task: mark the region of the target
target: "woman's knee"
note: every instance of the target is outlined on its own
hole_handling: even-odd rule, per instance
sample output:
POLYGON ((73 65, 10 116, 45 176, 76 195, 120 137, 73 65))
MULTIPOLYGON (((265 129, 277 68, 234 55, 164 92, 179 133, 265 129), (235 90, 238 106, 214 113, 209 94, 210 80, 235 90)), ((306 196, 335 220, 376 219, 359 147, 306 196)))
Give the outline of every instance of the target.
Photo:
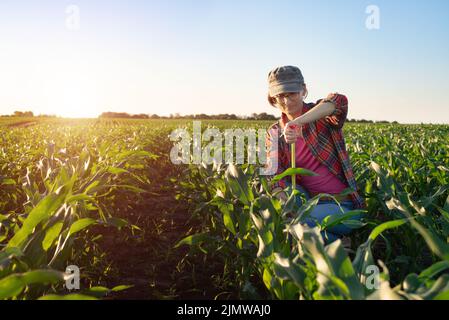
MULTIPOLYGON (((324 219, 329 216, 334 215, 340 215, 352 210, 353 210, 353 205, 349 204, 341 204, 341 207, 334 203, 318 203, 312 210, 309 215, 306 219, 306 223, 310 226, 315 227, 317 223, 322 224, 324 219)), ((341 223, 328 229, 330 232, 342 234, 346 234, 351 232, 353 229, 341 223)), ((360 214, 350 218, 350 220, 358 220, 362 219, 360 214)))
POLYGON ((307 218, 308 220, 320 223, 321 224, 324 219, 328 216, 333 215, 338 213, 339 208, 336 204, 326 203, 318 203, 311 211, 307 218))

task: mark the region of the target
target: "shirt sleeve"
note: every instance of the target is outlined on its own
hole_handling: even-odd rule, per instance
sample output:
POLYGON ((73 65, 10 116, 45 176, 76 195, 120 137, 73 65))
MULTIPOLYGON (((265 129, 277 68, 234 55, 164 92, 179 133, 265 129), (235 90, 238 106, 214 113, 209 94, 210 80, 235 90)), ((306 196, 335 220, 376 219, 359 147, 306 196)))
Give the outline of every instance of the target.
MULTIPOLYGON (((267 174, 267 179, 271 182, 270 180, 276 175, 280 174, 286 170, 279 148, 279 143, 276 143, 274 137, 279 136, 276 128, 271 128, 267 131, 266 138, 266 147, 267 161, 265 167, 267 174)), ((282 189, 286 188, 285 178, 271 184, 271 189, 276 189, 274 188, 281 187, 282 189)))
POLYGON ((324 101, 333 103, 335 106, 334 112, 330 115, 325 117, 326 124, 332 128, 338 129, 342 128, 347 118, 348 110, 348 100, 346 96, 341 94, 335 93, 330 93, 324 101))

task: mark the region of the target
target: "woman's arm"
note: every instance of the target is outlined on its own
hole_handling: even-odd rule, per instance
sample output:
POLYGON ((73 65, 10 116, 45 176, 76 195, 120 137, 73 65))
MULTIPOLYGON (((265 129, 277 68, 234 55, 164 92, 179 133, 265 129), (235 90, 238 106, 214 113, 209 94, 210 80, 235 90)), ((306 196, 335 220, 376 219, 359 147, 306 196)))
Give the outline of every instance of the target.
POLYGON ((324 118, 327 124, 334 128, 342 128, 347 116, 348 108, 348 101, 345 95, 334 93, 330 93, 327 98, 323 100, 319 100, 318 104, 306 113, 295 119, 290 122, 298 125, 302 125, 308 123, 324 118))
POLYGON ((325 100, 323 100, 309 111, 297 118, 291 121, 291 122, 296 124, 301 125, 315 121, 330 115, 334 112, 335 108, 335 107, 334 103, 330 102, 322 102, 325 100))

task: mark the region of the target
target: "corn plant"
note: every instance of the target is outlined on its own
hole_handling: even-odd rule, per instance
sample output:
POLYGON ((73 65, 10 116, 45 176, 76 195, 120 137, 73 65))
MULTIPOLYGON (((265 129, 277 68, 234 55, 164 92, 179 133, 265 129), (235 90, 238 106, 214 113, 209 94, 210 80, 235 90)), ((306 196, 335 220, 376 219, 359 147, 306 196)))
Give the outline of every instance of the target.
MULTIPOLYGON (((3 176, 1 182, 2 186, 2 210, 7 210, 6 214, 0 214, 0 298, 36 298, 45 295, 45 299, 56 298, 64 298, 64 296, 45 294, 62 292, 63 281, 69 276, 63 272, 69 263, 84 265, 99 265, 95 242, 99 238, 90 232, 90 228, 97 225, 121 228, 128 225, 126 220, 114 217, 111 202, 118 192, 141 193, 146 192, 135 185, 144 185, 149 182, 137 173, 153 155, 147 151, 139 150, 140 145, 127 135, 125 143, 119 144, 114 140, 99 141, 92 131, 86 135, 85 128, 76 128, 69 130, 65 127, 54 129, 40 127, 18 132, 14 131, 3 137, 4 145, 15 149, 20 155, 12 167, 9 157, 14 157, 12 150, 2 150, 4 158, 0 162, 3 176), (59 146, 54 141, 48 141, 48 134, 57 135, 59 146), (10 143, 18 139, 19 143, 10 143), (30 142, 37 142, 33 147, 30 142)), ((105 287, 91 285, 86 291, 89 296, 101 296, 112 291, 105 287)), ((117 286, 113 291, 122 290, 127 287, 117 286)), ((86 296, 81 293, 67 298, 86 296)))
MULTIPOLYGON (((379 126, 373 135, 371 127, 355 126, 349 128, 349 145, 361 194, 365 197, 368 207, 363 223, 351 221, 352 216, 361 213, 356 211, 336 217, 329 217, 315 229, 310 229, 303 225, 304 218, 317 203, 322 194, 304 203, 299 209, 294 198, 298 195, 293 193, 286 202, 282 202, 271 193, 269 183, 264 177, 257 176, 255 168, 249 165, 235 166, 208 166, 190 167, 182 186, 187 192, 180 191, 179 198, 189 198, 198 204, 195 215, 203 218, 201 232, 183 239, 178 245, 187 244, 201 249, 205 254, 221 254, 229 273, 233 273, 243 296, 259 297, 265 293, 255 291, 257 279, 263 283, 269 296, 280 299, 445 299, 448 295, 447 257, 448 239, 448 212, 449 206, 448 187, 447 126, 407 127, 379 126), (361 228, 352 237, 359 245, 354 247, 356 254, 351 258, 338 241, 326 246, 319 235, 321 231, 338 223, 343 223, 361 228), (378 281, 379 287, 374 290, 366 287, 369 267, 382 268, 378 281), (410 141, 406 136, 416 131, 422 132, 421 141, 406 148, 410 141)), ((291 175, 295 169, 291 168, 273 180, 291 175)))

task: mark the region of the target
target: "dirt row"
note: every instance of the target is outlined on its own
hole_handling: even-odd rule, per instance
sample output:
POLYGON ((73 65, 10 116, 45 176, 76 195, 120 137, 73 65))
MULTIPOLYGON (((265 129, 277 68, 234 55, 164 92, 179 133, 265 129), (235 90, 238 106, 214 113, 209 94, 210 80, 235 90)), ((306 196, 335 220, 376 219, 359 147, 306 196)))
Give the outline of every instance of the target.
MULTIPOLYGON (((154 189, 148 190, 151 196, 146 197, 144 202, 137 205, 132 212, 126 216, 126 220, 138 226, 141 230, 133 233, 128 229, 124 230, 109 229, 103 233, 101 246, 111 263, 113 272, 107 278, 107 286, 111 288, 117 285, 133 285, 131 289, 113 294, 110 298, 115 299, 213 299, 218 295, 223 298, 232 298, 233 294, 229 288, 223 288, 222 284, 214 284, 214 279, 219 279, 223 271, 222 263, 200 253, 193 254, 187 246, 174 248, 177 243, 195 228, 195 221, 191 221, 191 209, 187 204, 175 199, 174 184, 168 181, 172 175, 154 173, 152 183, 154 189), (168 186, 161 190, 160 186, 168 186)), ((164 168, 158 172, 167 172, 168 168, 164 168)))

